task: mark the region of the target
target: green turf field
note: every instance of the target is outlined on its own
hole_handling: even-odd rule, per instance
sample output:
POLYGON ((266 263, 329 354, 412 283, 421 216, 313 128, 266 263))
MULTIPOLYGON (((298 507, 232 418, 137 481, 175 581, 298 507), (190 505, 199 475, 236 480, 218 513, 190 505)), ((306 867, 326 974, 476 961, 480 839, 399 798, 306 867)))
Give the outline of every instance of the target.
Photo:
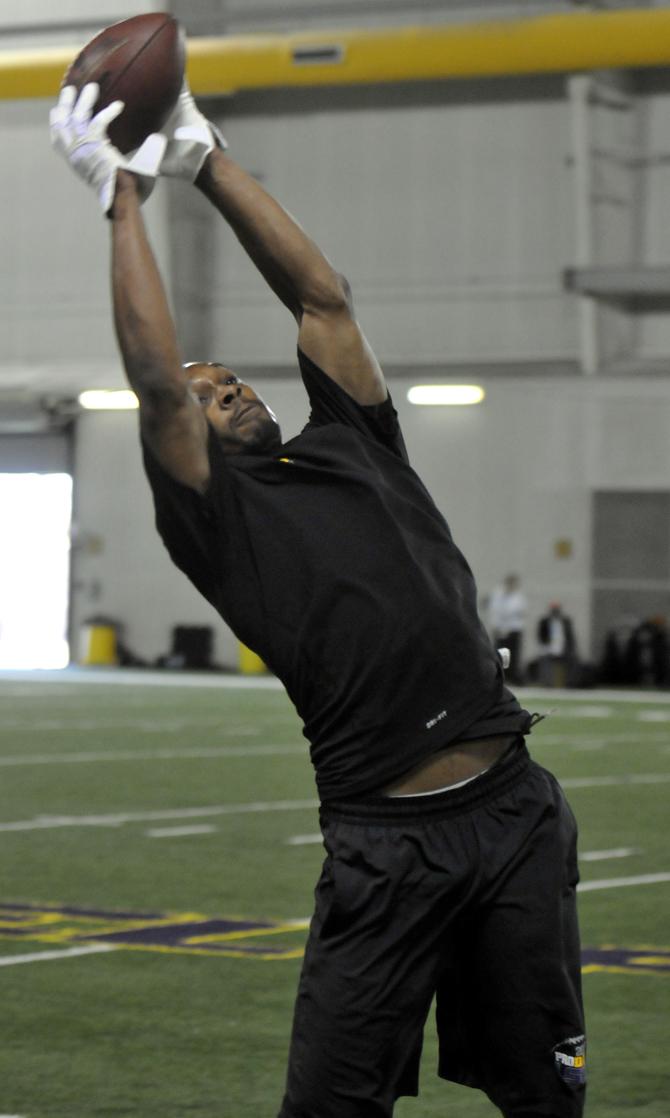
MULTIPOLYGON (((313 779, 299 725, 283 691, 266 687, 233 687, 213 676, 191 687, 180 676, 140 685, 66 673, 66 678, 0 676, 0 978, 4 1031, 0 1054, 0 1118, 99 1118, 104 1116, 242 1118, 276 1115, 281 1097, 293 999, 313 887, 321 861, 313 779)), ((581 912, 589 1038, 590 1118, 667 1118, 670 1113, 670 860, 667 805, 670 786, 670 703, 663 694, 641 694, 636 701, 594 693, 522 698, 532 710, 556 710, 532 735, 533 755, 563 779, 581 829, 582 879, 581 912)), ((483 1096, 436 1080, 434 1039, 427 1029, 421 1098, 398 1103, 399 1118, 476 1118, 497 1113, 483 1096)))

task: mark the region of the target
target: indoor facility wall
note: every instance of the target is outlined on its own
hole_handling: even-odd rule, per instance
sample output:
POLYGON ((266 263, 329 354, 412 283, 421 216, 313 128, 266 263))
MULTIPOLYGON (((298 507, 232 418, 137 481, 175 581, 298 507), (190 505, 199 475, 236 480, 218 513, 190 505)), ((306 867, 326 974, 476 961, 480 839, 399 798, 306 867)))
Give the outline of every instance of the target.
MULTIPOLYGON (((525 19, 558 13, 575 13, 575 0, 414 0, 413 4, 405 0, 203 0, 195 6, 187 0, 173 0, 172 10, 198 33, 203 34, 254 32, 280 33, 311 28, 331 29, 354 26, 381 26, 436 23, 469 23, 486 20, 525 19)), ((608 9, 658 6, 655 0, 608 0, 608 9)))
MULTIPOLYGON (((470 562, 478 583, 484 617, 486 597, 507 572, 519 572, 529 600, 529 655, 533 655, 533 626, 550 601, 558 598, 575 621, 580 652, 586 658, 601 651, 590 647, 592 492, 610 490, 670 491, 670 383, 660 379, 633 384, 611 379, 530 377, 483 381, 488 393, 482 405, 469 408, 416 408, 405 400, 410 379, 393 379, 391 385, 413 464, 449 522, 457 542, 470 562)), ((156 533, 148 487, 142 472, 135 414, 90 414, 79 420, 76 457, 78 538, 97 537, 100 546, 91 553, 80 547, 76 559, 75 625, 91 614, 101 613, 120 619, 126 627, 129 646, 150 661, 168 649, 171 626, 179 624, 212 624, 216 635, 216 660, 232 668, 237 664, 237 643, 228 629, 170 561, 156 533)), ((307 401, 296 370, 295 378, 263 382, 258 386, 279 417, 285 439, 298 432, 307 417, 307 401)))
MULTIPOLYGON (((569 121, 562 79, 541 79, 342 90, 319 90, 247 95, 214 105, 234 156, 292 211, 353 285, 358 314, 383 360, 408 365, 431 363, 575 361, 577 346, 576 302, 563 291, 563 271, 573 260, 574 226, 569 121)), ((294 354, 293 326, 221 220, 209 220, 210 255, 204 264, 201 252, 189 268, 186 246, 200 237, 209 213, 201 198, 181 189, 173 199, 172 222, 177 249, 175 274, 180 306, 197 306, 200 324, 210 309, 210 342, 223 361, 282 366, 294 354)))
MULTIPOLYGON (((647 145, 649 161, 643 210, 644 262, 649 265, 667 267, 670 260, 670 224, 668 220, 668 201, 670 197, 670 78, 666 70, 648 79, 645 100, 647 111, 647 145)), ((662 372, 670 372, 670 291, 666 297, 657 299, 645 308, 643 303, 638 310, 639 353, 641 357, 658 363, 662 372)))
MULTIPOLYGON (((361 323, 389 373, 414 460, 473 565, 483 598, 508 570, 520 572, 536 617, 557 596, 576 621, 580 646, 590 652, 591 504, 594 490, 670 490, 670 382, 634 376, 617 380, 579 377, 579 298, 564 290, 563 271, 575 263, 576 233, 570 106, 563 77, 557 76, 247 94, 203 105, 222 125, 233 155, 286 204, 350 281, 361 323), (480 409, 413 409, 403 401, 408 384, 427 377, 482 381, 489 393, 480 409)), ((44 101, 0 103, 0 120, 6 156, 0 187, 0 283, 1 383, 28 386, 39 395, 72 395, 73 385, 117 387, 124 383, 110 319, 108 229, 94 199, 50 150, 44 101)), ((77 531, 73 630, 92 614, 110 614, 125 623, 129 645, 148 660, 167 651, 170 628, 177 624, 215 624, 218 662, 234 666, 237 642, 171 563, 156 536, 138 449, 136 415, 84 415, 78 421, 75 471, 77 531)), ((186 359, 220 359, 235 368, 262 370, 261 390, 276 408, 289 435, 307 418, 305 397, 298 383, 276 377, 294 363, 296 326, 256 274, 233 235, 191 187, 160 183, 145 209, 156 252, 171 291, 186 359)), ((340 25, 383 15, 382 0, 355 4, 208 0, 197 10, 218 23, 194 31, 271 30, 313 25, 336 11, 340 25)), ((668 264, 667 182, 670 141, 667 87, 661 78, 645 83, 649 151, 655 160, 646 179, 643 263, 668 264)), ((61 6, 56 17, 47 3, 22 5, 21 18, 35 45, 61 40, 97 16, 84 1, 61 6)), ((667 304, 641 315, 640 353, 670 362, 670 317, 667 304)), ((439 4, 390 5, 389 22, 435 18, 439 4)), ((500 4, 500 14, 527 15, 572 8, 572 4, 500 4)), ((445 18, 489 16, 486 3, 444 4, 445 18)), ((19 33, 19 17, 3 12, 0 37, 19 33)), ((105 20, 129 14, 113 3, 105 7, 105 20)), ((134 12, 162 6, 139 3, 134 12)))
POLYGON ((133 0, 132 9, 122 0, 105 0, 104 5, 87 0, 60 0, 57 5, 51 0, 22 0, 19 4, 5 1, 0 4, 0 50, 31 49, 44 46, 55 46, 63 44, 82 44, 104 26, 132 15, 164 10, 170 6, 158 0, 133 0))
MULTIPOLYGON (((0 132, 6 154, 0 184, 0 333, 3 348, 0 357, 0 409, 3 391, 26 389, 42 395, 70 395, 72 387, 120 387, 123 382, 111 320, 109 290, 109 224, 102 217, 96 198, 50 149, 48 137, 48 106, 40 101, 0 102, 0 132)), ((167 194, 157 190, 144 208, 154 248, 169 284, 169 229, 166 217, 167 194)))

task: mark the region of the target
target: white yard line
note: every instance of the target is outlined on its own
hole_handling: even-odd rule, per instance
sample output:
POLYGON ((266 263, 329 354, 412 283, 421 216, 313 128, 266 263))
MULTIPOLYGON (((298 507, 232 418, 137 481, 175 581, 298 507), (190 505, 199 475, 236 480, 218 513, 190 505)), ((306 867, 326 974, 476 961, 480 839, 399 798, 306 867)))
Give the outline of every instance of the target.
POLYGON ((582 852, 579 856, 580 861, 589 862, 605 860, 625 858, 641 853, 640 848, 615 848, 607 850, 582 852))
MULTIPOLYGON (((167 718, 137 717, 96 718, 84 719, 73 717, 51 718, 28 718, 24 716, 14 719, 3 716, 2 731, 32 736, 37 732, 54 731, 72 734, 98 734, 102 731, 130 731, 138 736, 146 734, 182 734, 186 731, 197 732, 201 735, 219 733, 223 722, 220 716, 207 718, 197 715, 187 719, 175 716, 167 718)), ((226 735, 232 738, 256 736, 261 732, 260 727, 248 724, 234 726, 227 720, 225 726, 226 735)))
POLYGON ((97 944, 88 946, 74 947, 66 949, 5 956, 0 956, 0 966, 11 966, 36 962, 53 961, 85 955, 105 953, 117 950, 114 945, 104 944, 97 944))
POLYGON ((557 733, 544 732, 542 723, 534 732, 530 740, 532 747, 535 743, 542 745, 569 747, 584 745, 610 746, 617 744, 629 744, 637 746, 642 742, 646 745, 651 744, 667 744, 670 740, 670 733, 645 733, 643 738, 640 733, 635 731, 608 733, 604 736, 596 735, 557 733))
POLYGON ((551 712, 551 716, 565 717, 587 719, 606 719, 614 717, 614 712, 612 707, 608 706, 594 705, 585 703, 572 707, 563 707, 551 712))
POLYGON ((246 676, 233 674, 141 671, 66 668, 62 670, 16 671, 0 670, 0 683, 66 684, 85 685, 94 684, 177 688, 182 687, 234 689, 284 690, 282 683, 272 675, 246 676))
POLYGON ((55 829, 67 827, 115 827, 130 823, 156 822, 173 819, 191 819, 215 816, 240 815, 244 814, 314 809, 318 807, 318 800, 281 800, 219 805, 197 808, 167 809, 139 812, 130 812, 98 815, 58 816, 38 816, 31 820, 0 823, 0 832, 11 832, 55 829))
MULTIPOLYGON (((564 706, 548 713, 547 717, 566 717, 578 719, 611 719, 620 717, 622 712, 610 706, 601 706, 582 704, 578 704, 574 706, 564 706)), ((650 708, 645 708, 639 711, 633 712, 629 715, 637 721, 663 723, 670 721, 670 710, 661 710, 650 708)))
MULTIPOLYGON (((580 861, 586 862, 590 862, 624 858, 637 854, 641 852, 639 848, 615 848, 607 850, 595 851, 587 851, 579 854, 580 861)), ((286 844, 295 846, 315 844, 321 844, 323 840, 321 834, 317 833, 312 834, 296 835, 285 840, 286 844)))
POLYGON ((160 750, 114 751, 107 753, 100 751, 90 751, 54 754, 31 754, 0 757, 0 767, 33 766, 63 764, 103 763, 136 761, 243 758, 251 756, 281 756, 296 755, 307 756, 307 746, 250 745, 246 746, 215 747, 198 749, 174 750, 164 749, 160 750))
MULTIPOLYGON (((613 848, 613 849, 598 851, 589 851, 580 853, 580 861, 588 862, 625 858, 642 852, 637 848, 613 848)), ((315 834, 295 835, 285 840, 286 844, 295 846, 315 844, 321 844, 323 840, 321 834, 313 833, 315 834)))
POLYGON ((607 787, 632 785, 642 785, 664 783, 670 781, 670 773, 662 773, 658 774, 642 774, 608 775, 593 777, 558 778, 562 787, 571 789, 597 787, 607 787))
POLYGON ((165 838, 209 834, 217 832, 217 827, 210 824, 162 828, 153 828, 146 831, 147 836, 153 838, 165 838))
MULTIPOLYGON (((116 827, 131 823, 156 822, 174 819, 192 819, 215 816, 238 815, 276 811, 308 810, 318 808, 319 800, 303 800, 262 801, 189 808, 85 815, 41 815, 32 819, 0 823, 0 833, 55 829, 67 827, 116 827)), ((610 775, 559 779, 564 788, 570 789, 640 785, 653 785, 670 782, 670 773, 654 774, 635 774, 616 776, 610 775)))
POLYGON ((602 879, 584 882, 578 884, 578 891, 583 892, 612 888, 629 887, 659 883, 670 882, 670 872, 648 874, 628 877, 602 879))
MULTIPOLYGON (((69 667, 61 670, 0 670, 0 693, 15 694, 14 689, 10 690, 11 684, 86 685, 93 684, 180 688, 284 690, 281 682, 271 675, 249 676, 227 673, 170 672, 166 671, 69 667)), ((657 706, 670 705, 670 693, 641 690, 592 689, 586 690, 522 687, 514 689, 522 699, 551 701, 555 700, 568 701, 579 708, 582 704, 593 707, 601 704, 633 702, 657 706)), ((618 713, 615 705, 614 714, 618 713)))
POLYGON ((570 689, 554 689, 527 687, 515 687, 514 692, 522 699, 532 701, 540 699, 549 702, 556 700, 567 701, 577 704, 584 703, 588 705, 611 703, 621 703, 635 702, 644 705, 659 705, 670 704, 670 693, 645 690, 619 690, 606 688, 581 691, 570 689))
MULTIPOLYGON (((185 760, 241 758, 256 756, 308 756, 307 745, 253 745, 210 747, 187 749, 146 749, 115 751, 77 751, 62 753, 31 754, 0 756, 0 767, 15 767, 72 764, 85 764, 163 760, 185 760)), ((563 735, 543 735, 537 738, 538 744, 567 747, 576 752, 598 751, 610 745, 626 743, 639 744, 639 739, 632 735, 627 734, 595 739, 580 738, 572 739, 563 735)), ((644 744, 658 744, 670 750, 670 741, 667 735, 645 736, 644 744)))

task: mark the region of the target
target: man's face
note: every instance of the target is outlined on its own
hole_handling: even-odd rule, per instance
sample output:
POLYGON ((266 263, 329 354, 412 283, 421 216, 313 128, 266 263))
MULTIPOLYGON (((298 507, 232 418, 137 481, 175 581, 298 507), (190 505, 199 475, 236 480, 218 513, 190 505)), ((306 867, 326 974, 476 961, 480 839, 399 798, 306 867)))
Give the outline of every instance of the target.
POLYGON ((272 453, 281 446, 281 434, 277 420, 273 413, 251 387, 241 382, 237 376, 224 366, 217 363, 192 363, 184 366, 189 379, 191 391, 201 407, 206 418, 220 440, 225 454, 260 453, 272 453))

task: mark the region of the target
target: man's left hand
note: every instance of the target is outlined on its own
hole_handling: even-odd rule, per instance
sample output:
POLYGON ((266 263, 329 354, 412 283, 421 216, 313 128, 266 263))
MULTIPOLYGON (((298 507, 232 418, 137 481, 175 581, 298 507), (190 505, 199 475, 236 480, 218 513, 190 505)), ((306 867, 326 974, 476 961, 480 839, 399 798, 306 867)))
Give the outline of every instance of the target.
POLYGON ((179 178, 192 182, 196 179, 208 155, 217 147, 224 151, 227 147, 227 143, 217 126, 207 119, 199 110, 186 80, 184 80, 178 100, 162 131, 167 141, 167 147, 160 168, 161 175, 179 178))

